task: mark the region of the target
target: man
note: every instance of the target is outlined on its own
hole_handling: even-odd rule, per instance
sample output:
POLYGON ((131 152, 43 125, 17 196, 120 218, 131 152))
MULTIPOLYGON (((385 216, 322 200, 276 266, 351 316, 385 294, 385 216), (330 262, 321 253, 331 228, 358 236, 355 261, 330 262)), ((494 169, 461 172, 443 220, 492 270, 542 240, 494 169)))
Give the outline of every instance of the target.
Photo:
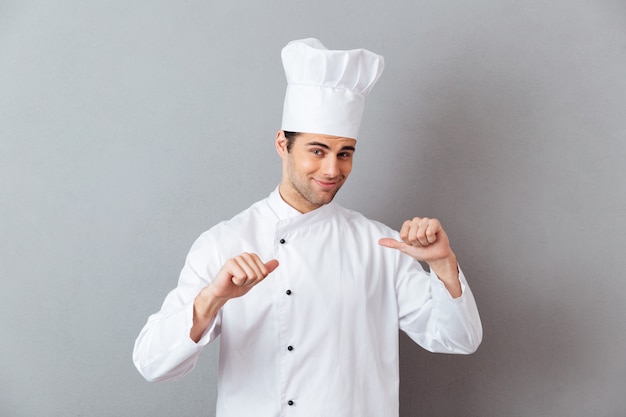
POLYGON ((275 145, 282 162, 282 178, 278 187, 270 196, 201 235, 191 248, 176 288, 167 296, 160 311, 150 317, 135 344, 133 361, 146 380, 179 379, 193 368, 203 347, 220 335, 217 416, 398 416, 398 328, 430 352, 472 353, 481 342, 482 330, 476 305, 442 226, 437 220, 417 217, 404 223, 399 233, 333 202, 332 200, 350 174, 365 97, 383 72, 384 58, 366 50, 328 51, 316 38, 290 42, 283 50, 282 57, 288 82, 281 130, 276 134, 275 145), (418 261, 428 262, 430 273, 424 271, 418 261))

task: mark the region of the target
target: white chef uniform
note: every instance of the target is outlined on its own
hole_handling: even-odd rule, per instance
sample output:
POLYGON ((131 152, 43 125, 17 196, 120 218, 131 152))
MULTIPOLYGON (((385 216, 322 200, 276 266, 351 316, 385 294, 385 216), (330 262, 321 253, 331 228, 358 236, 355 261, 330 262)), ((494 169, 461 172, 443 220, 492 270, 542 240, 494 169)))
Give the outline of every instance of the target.
POLYGON ((462 273, 463 296, 454 300, 437 277, 424 271, 418 262, 399 251, 378 246, 377 241, 384 236, 398 238, 398 232, 333 203, 303 215, 285 203, 277 191, 229 221, 218 224, 199 238, 190 251, 177 288, 168 295, 160 311, 150 317, 135 345, 134 360, 138 369, 149 380, 177 379, 192 369, 203 347, 221 334, 217 417, 264 416, 398 416, 398 328, 430 352, 472 353, 482 339, 482 328, 474 299, 462 273), (242 252, 255 252, 264 260, 279 259, 279 267, 246 295, 228 302, 197 345, 189 337, 193 314, 193 300, 203 287, 209 284, 226 260, 242 252))

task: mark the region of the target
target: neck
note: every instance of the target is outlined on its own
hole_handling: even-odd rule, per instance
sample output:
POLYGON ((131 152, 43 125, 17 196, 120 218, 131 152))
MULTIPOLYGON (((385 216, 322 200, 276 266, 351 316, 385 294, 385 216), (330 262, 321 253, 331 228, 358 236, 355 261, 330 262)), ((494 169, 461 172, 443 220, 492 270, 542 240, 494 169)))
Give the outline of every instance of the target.
POLYGON ((308 201, 303 197, 289 187, 283 185, 282 181, 278 188, 279 194, 283 201, 296 210, 303 214, 310 212, 322 206, 320 205, 314 205, 308 201))

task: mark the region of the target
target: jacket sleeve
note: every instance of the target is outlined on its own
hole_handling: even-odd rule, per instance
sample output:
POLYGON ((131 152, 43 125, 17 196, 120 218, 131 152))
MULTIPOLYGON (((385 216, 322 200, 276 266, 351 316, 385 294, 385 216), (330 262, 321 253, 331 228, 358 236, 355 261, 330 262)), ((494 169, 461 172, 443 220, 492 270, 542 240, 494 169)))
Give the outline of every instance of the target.
POLYGON ((208 233, 204 233, 196 241, 188 254, 176 288, 167 295, 160 310, 150 316, 135 342, 133 352, 133 362, 140 373, 147 381, 159 381, 179 379, 193 369, 203 348, 220 334, 221 310, 197 344, 189 336, 193 321, 193 302, 199 292, 210 283, 211 279, 221 266, 218 252, 212 238, 208 233))
MULTIPOLYGON (((476 303, 467 281, 460 267, 459 276, 462 288, 462 295, 457 298, 453 298, 434 272, 425 272, 418 262, 410 260, 411 265, 403 266, 404 272, 396 285, 399 314, 399 326, 409 337, 425 349, 432 352, 459 354, 469 354, 475 352, 482 340, 482 327, 476 303)), ((407 261, 403 258, 401 264, 407 261)))

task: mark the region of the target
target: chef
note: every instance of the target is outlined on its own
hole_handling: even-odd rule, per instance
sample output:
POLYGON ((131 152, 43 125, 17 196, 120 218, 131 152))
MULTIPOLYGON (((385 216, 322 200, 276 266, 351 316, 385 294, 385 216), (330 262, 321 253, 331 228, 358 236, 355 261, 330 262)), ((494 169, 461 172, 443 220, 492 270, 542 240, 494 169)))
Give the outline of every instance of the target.
POLYGON ((150 316, 135 343, 133 360, 140 373, 149 381, 175 380, 191 371, 205 346, 219 337, 220 351, 216 416, 221 417, 264 416, 399 416, 399 329, 428 351, 468 355, 476 350, 482 339, 482 328, 475 301, 439 220, 419 217, 405 221, 399 232, 335 203, 332 199, 351 173, 365 98, 383 72, 384 58, 367 50, 328 50, 316 38, 290 42, 281 52, 287 83, 281 130, 276 135, 275 146, 282 163, 282 177, 277 189, 228 221, 221 222, 200 236, 189 251, 176 288, 168 294, 158 312, 150 316), (426 272, 418 261, 429 264, 426 272))

